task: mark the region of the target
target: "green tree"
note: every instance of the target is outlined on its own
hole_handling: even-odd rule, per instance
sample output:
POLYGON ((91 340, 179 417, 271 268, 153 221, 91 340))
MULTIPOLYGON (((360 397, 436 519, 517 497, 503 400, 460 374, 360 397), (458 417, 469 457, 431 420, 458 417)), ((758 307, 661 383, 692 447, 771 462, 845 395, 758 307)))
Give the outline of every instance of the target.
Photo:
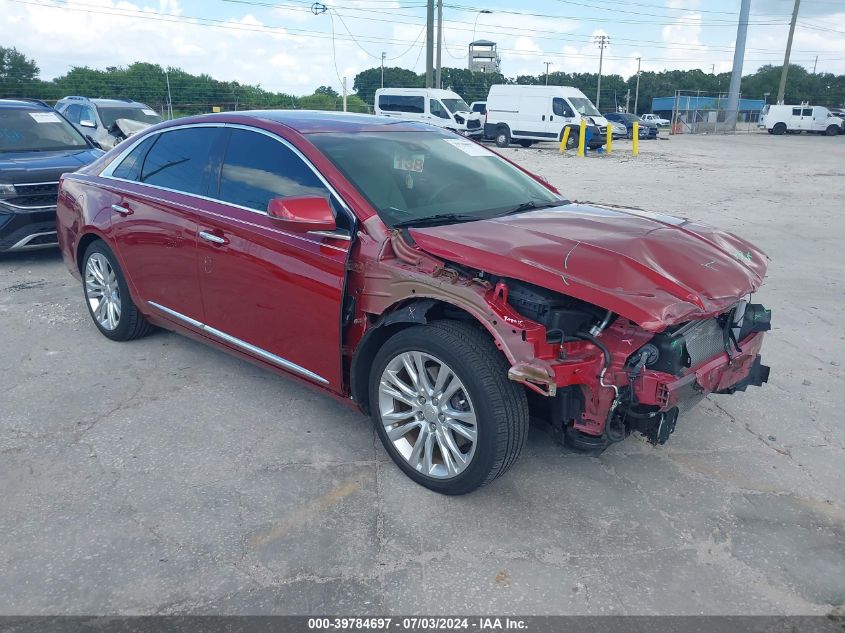
POLYGON ((7 96, 31 97, 32 88, 38 81, 39 68, 34 60, 28 58, 15 48, 8 48, 0 46, 0 95, 7 96))
MULTIPOLYGON (((376 90, 381 87, 381 66, 365 70, 355 76, 353 84, 353 90, 366 103, 373 104, 376 90)), ((396 67, 385 67, 384 72, 384 87, 425 87, 425 77, 417 74, 410 70, 396 67)))

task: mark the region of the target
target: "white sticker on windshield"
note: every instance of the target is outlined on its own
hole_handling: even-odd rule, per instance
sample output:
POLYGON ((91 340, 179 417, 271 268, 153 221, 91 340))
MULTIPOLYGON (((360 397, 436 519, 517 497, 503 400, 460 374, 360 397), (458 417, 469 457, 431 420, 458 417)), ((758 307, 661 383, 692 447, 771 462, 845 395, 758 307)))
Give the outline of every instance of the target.
POLYGON ((41 123, 57 123, 61 121, 57 114, 52 112, 30 112, 29 114, 36 122, 41 123))
POLYGON ((451 144, 458 149, 471 156, 493 156, 492 152, 478 144, 466 139, 445 139, 447 143, 451 144))
POLYGON ((148 116, 157 116, 157 114, 154 110, 150 109, 142 109, 142 113, 148 116))
POLYGON ((396 153, 394 156, 394 161, 393 165, 394 169, 413 172, 423 172, 425 156, 424 154, 412 154, 404 155, 396 153))

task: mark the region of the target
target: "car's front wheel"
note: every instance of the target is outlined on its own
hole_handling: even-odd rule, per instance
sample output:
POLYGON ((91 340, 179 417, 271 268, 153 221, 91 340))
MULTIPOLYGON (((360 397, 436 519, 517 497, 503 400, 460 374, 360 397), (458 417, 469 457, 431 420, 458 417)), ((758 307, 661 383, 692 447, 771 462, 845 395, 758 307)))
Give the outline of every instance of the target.
POLYGON ((87 307, 94 323, 102 334, 115 341, 128 341, 148 334, 152 329, 137 309, 130 296, 125 278, 111 249, 102 240, 96 240, 89 245, 83 257, 83 284, 87 307))
POLYGON ((415 326, 401 331, 386 342, 374 359, 370 382, 370 404, 377 431, 388 453, 397 465, 414 481, 434 491, 446 494, 464 494, 492 481, 507 471, 519 455, 526 438, 528 426, 528 407, 524 389, 507 378, 508 363, 486 333, 466 323, 441 321, 423 326, 415 326))

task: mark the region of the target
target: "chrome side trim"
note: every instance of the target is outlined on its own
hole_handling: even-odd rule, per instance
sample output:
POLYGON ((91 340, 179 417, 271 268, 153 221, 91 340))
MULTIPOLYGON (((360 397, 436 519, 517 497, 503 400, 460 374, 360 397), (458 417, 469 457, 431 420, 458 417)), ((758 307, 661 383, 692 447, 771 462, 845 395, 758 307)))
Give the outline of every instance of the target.
POLYGON ((55 204, 50 205, 34 206, 17 205, 7 202, 9 201, 0 200, 0 205, 5 206, 11 208, 20 210, 24 212, 35 212, 52 209, 57 209, 55 204))
POLYGON ((13 183, 13 186, 17 188, 18 187, 36 186, 49 185, 59 185, 59 181, 51 181, 49 182, 37 182, 17 183, 13 183))
POLYGON ((53 242, 30 245, 29 242, 36 238, 50 235, 57 236, 57 231, 48 231, 28 235, 6 250, 7 252, 28 250, 32 250, 55 247, 58 243, 57 239, 53 242))
POLYGON ((164 313, 188 324, 203 332, 210 334, 226 342, 287 370, 294 372, 322 384, 329 384, 328 380, 311 371, 285 359, 203 323, 152 301, 147 301, 148 304, 164 313))

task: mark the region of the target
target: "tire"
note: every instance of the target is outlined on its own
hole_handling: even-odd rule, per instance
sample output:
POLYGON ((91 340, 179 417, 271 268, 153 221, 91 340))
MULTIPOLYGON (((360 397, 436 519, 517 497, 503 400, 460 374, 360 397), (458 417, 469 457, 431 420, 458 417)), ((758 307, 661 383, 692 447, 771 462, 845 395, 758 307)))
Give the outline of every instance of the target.
POLYGON ((137 309, 130 296, 127 283, 113 252, 101 239, 91 243, 84 254, 82 270, 85 302, 94 324, 103 335, 114 341, 127 341, 146 336, 154 329, 144 318, 137 309))
POLYGON ((398 467, 415 482, 436 492, 451 495, 465 494, 491 482, 506 472, 517 459, 526 440, 529 420, 527 399, 524 389, 507 378, 508 362, 486 333, 471 325, 455 321, 440 321, 404 329, 388 340, 378 352, 373 362, 369 388, 370 407, 377 432, 386 450, 398 467), (455 378, 460 386, 449 395, 448 403, 437 402, 437 379, 445 365, 447 383, 441 393, 455 387, 455 378), (403 359, 413 368, 423 365, 428 376, 427 387, 420 387, 413 380, 403 359), (437 411, 461 413, 461 419, 438 415, 437 411), (383 416, 392 414, 397 422, 385 424, 383 416), (459 457, 449 445, 459 450, 459 457), (398 381, 406 388, 396 387, 398 381))
POLYGON ((776 135, 780 135, 784 134, 787 130, 786 125, 782 122, 778 122, 780 123, 775 124, 772 129, 772 133, 776 135))
POLYGON ((503 127, 498 129, 496 134, 495 141, 496 146, 501 148, 505 148, 509 146, 511 142, 511 138, 510 133, 508 129, 503 127))
POLYGON ((578 144, 578 137, 579 131, 575 128, 570 128, 570 133, 568 139, 567 137, 566 149, 569 150, 577 148, 578 144))
POLYGON ((518 144, 524 148, 530 148, 534 143, 533 141, 527 140, 520 140, 519 139, 518 144))
POLYGON ((839 127, 835 125, 829 125, 825 131, 826 136, 836 136, 839 132, 839 127))
POLYGON ((626 138, 630 140, 634 139, 633 138, 633 129, 631 128, 632 129, 628 129, 626 133, 626 138))

